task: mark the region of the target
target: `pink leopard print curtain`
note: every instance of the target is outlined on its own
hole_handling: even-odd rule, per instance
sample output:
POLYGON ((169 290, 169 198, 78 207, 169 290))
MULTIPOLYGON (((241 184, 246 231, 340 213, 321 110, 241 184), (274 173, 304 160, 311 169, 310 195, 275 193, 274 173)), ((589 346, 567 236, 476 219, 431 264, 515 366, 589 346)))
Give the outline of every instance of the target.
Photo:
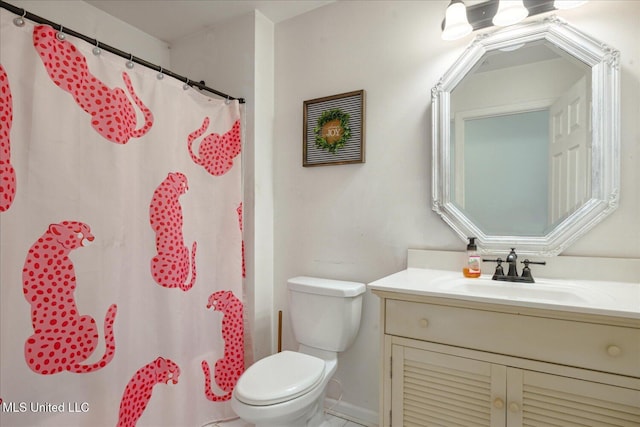
POLYGON ((157 72, 138 66, 128 69, 124 59, 105 53, 94 55, 91 46, 70 36, 60 40, 53 28, 28 23, 21 28, 12 23, 14 16, 2 9, 0 35, 0 426, 197 426, 234 416, 228 403, 239 375, 244 371, 242 202, 241 197, 241 115, 239 103, 209 98, 171 78, 157 79, 157 72))

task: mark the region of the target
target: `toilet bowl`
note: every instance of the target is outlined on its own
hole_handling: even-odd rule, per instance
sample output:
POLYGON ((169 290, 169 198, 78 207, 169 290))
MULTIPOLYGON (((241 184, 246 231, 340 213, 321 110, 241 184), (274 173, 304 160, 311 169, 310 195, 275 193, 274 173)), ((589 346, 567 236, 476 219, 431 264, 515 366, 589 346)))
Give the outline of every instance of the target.
POLYGON ((237 383, 232 400, 232 409, 244 420, 261 427, 310 426, 322 426, 323 418, 322 406, 324 399, 326 385, 337 369, 337 360, 325 360, 298 352, 284 351, 263 359, 251 366, 237 383))
POLYGON ((232 408, 240 418, 259 427, 324 427, 329 425, 325 419, 323 407, 327 384, 337 369, 338 353, 347 349, 355 339, 360 323, 362 298, 366 286, 361 283, 340 281, 307 277, 296 277, 288 281, 290 310, 294 334, 300 345, 297 352, 285 351, 267 357, 256 362, 243 373, 237 383, 231 399, 232 408))

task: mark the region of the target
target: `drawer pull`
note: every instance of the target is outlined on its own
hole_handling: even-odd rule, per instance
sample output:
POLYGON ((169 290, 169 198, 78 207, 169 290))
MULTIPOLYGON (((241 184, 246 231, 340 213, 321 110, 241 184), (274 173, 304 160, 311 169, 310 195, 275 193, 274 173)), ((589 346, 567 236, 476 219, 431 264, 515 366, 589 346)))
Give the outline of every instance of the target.
POLYGON ((607 347, 607 351, 608 355, 612 357, 616 357, 620 355, 622 352, 621 348, 615 345, 611 345, 607 347))
POLYGON ((493 406, 498 409, 500 409, 504 408, 504 401, 500 398, 496 398, 493 403, 493 406))
POLYGON ((423 318, 421 319, 420 319, 419 323, 422 328, 427 328, 429 324, 428 320, 423 318))
POLYGON ((515 402, 513 402, 509 404, 509 410, 514 413, 519 411, 520 409, 519 404, 515 402))

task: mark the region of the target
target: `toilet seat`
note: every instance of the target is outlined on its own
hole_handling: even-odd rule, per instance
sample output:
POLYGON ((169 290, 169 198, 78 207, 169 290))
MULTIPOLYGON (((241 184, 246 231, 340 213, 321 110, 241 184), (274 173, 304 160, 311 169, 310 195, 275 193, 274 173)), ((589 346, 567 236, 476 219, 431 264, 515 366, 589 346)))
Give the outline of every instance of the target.
POLYGON ((272 405, 290 400, 305 394, 319 384, 324 376, 325 366, 324 360, 310 355, 289 351, 284 351, 260 360, 247 369, 237 382, 234 392, 236 399, 248 405, 261 406, 272 405))

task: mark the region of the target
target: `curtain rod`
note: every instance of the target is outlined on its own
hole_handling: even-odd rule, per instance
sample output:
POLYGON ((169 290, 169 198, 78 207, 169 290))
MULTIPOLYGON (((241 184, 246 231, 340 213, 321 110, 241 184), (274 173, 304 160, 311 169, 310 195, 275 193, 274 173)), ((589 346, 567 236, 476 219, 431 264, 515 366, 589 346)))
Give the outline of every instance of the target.
POLYGON ((237 100, 243 105, 245 102, 244 98, 236 98, 206 86, 204 81, 196 82, 157 65, 151 63, 135 56, 94 39, 68 28, 26 11, 26 10, 12 5, 4 1, 0 0, 0 7, 5 9, 15 14, 40 24, 46 24, 61 32, 78 38, 109 52, 121 57, 179 80, 192 87, 194 86, 201 90, 207 91, 226 99, 231 100, 237 100))

